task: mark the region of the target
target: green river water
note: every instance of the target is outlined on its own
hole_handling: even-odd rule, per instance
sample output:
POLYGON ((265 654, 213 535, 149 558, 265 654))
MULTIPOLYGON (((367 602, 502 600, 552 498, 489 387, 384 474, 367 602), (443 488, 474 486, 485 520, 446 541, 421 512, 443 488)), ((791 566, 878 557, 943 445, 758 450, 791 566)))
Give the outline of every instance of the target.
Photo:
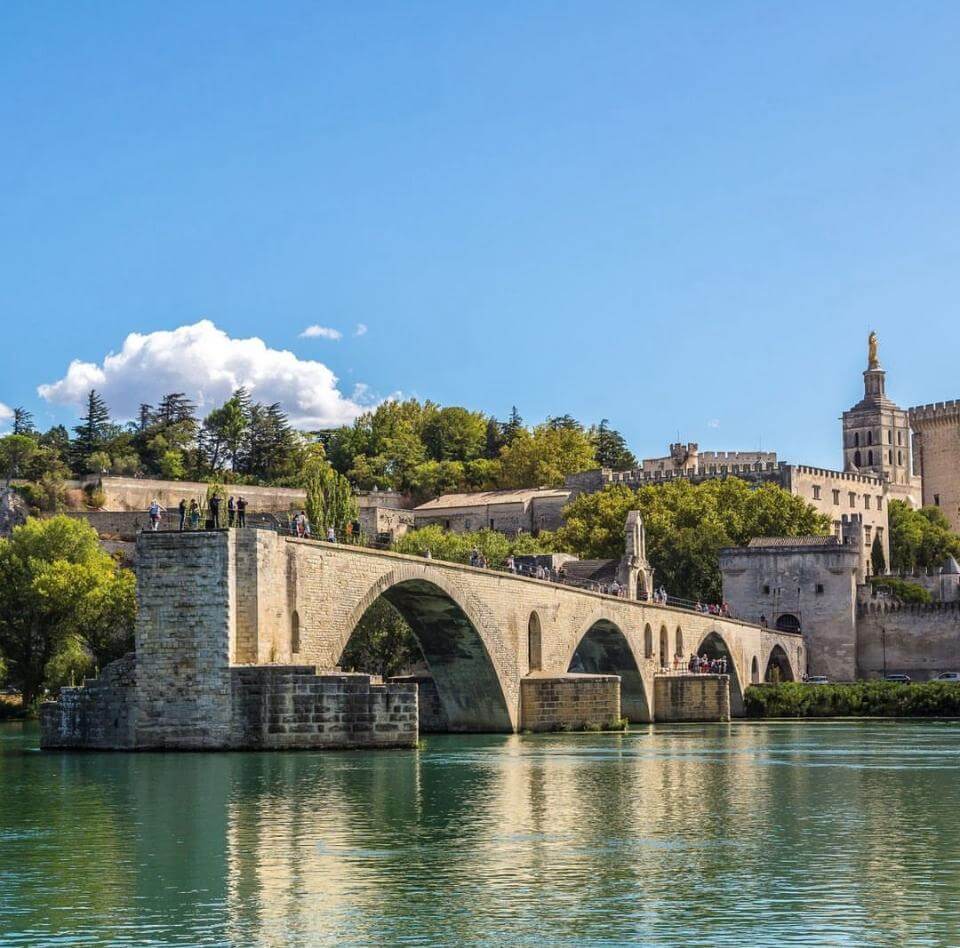
POLYGON ((623 735, 427 736, 424 749, 406 752, 173 754, 41 753, 34 725, 0 724, 0 944, 454 945, 597 945, 631 943, 675 945, 960 945, 960 722, 851 721, 636 727, 623 735))

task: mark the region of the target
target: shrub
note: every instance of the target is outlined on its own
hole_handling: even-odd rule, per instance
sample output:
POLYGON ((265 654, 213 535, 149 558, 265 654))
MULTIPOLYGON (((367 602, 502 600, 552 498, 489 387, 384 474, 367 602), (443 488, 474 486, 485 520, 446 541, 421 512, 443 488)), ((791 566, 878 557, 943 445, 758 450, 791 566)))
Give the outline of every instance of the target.
POLYGON ((926 604, 932 601, 931 593, 922 586, 898 578, 874 576, 869 579, 875 590, 885 588, 897 599, 906 604, 926 604))
POLYGON ((868 680, 851 683, 816 685, 795 682, 755 685, 747 689, 744 696, 745 712, 748 717, 757 718, 870 716, 877 717, 912 717, 960 716, 960 685, 950 682, 932 681, 907 685, 879 680, 868 680))

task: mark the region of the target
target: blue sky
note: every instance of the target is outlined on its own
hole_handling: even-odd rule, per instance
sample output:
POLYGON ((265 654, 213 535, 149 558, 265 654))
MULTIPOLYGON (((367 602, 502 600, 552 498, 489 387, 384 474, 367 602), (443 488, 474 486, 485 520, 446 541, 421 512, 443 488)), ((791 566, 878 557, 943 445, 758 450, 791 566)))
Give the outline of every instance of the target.
POLYGON ((786 459, 833 466, 840 463, 838 415, 860 397, 867 331, 877 329, 890 393, 903 405, 960 397, 957 374, 960 225, 960 5, 952 3, 364 3, 10 3, 0 9, 0 182, 0 306, 5 342, 0 348, 0 403, 31 407, 41 425, 75 416, 69 402, 91 377, 89 365, 66 374, 72 359, 97 366, 133 332, 145 334, 104 377, 112 401, 127 405, 182 377, 208 400, 244 372, 301 418, 347 417, 361 405, 396 392, 506 415, 514 403, 528 422, 568 412, 588 422, 607 417, 640 455, 658 454, 677 435, 709 449, 775 448, 786 459), (300 336, 311 325, 337 329, 341 339, 300 336))

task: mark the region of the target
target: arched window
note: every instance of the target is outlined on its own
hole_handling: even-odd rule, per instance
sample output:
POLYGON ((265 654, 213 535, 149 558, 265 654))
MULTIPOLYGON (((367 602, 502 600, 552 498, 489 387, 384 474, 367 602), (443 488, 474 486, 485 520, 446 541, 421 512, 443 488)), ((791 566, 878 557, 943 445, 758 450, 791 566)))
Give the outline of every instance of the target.
POLYGON ((684 649, 684 643, 682 629, 678 626, 676 630, 675 641, 675 654, 682 658, 685 654, 684 649))
POLYGON ((867 436, 867 445, 869 446, 873 444, 872 432, 868 431, 867 436))
POLYGON ((755 655, 752 660, 751 669, 751 683, 755 684, 759 683, 760 679, 759 664, 758 659, 755 655))
POLYGON ((860 443, 859 434, 857 431, 855 434, 854 432, 854 447, 858 447, 860 443))
POLYGON ((295 654, 299 653, 301 645, 300 634, 300 618, 297 610, 294 610, 291 617, 291 653, 295 654))
POLYGON ((660 632, 660 639, 659 660, 661 668, 668 667, 670 663, 669 654, 669 634, 666 626, 662 626, 660 632))
POLYGON ((799 633, 801 629, 800 622, 796 616, 788 613, 783 613, 776 619, 775 626, 777 630, 786 632, 799 633))
POLYGON ((897 455, 898 461, 898 465, 902 465, 903 464, 902 455, 902 451, 898 450, 897 455))
POLYGON ((653 642, 651 625, 647 624, 644 631, 644 657, 648 659, 653 658, 653 642))
POLYGON ((874 462, 873 458, 873 454, 872 450, 869 450, 868 453, 867 458, 868 456, 868 460, 867 462, 869 466, 872 466, 874 462))
POLYGON ((542 654, 541 627, 539 618, 536 612, 532 612, 528 622, 528 668, 530 672, 542 669, 542 654))
POLYGON ((854 454, 854 464, 857 468, 861 466, 861 454, 858 449, 854 454))

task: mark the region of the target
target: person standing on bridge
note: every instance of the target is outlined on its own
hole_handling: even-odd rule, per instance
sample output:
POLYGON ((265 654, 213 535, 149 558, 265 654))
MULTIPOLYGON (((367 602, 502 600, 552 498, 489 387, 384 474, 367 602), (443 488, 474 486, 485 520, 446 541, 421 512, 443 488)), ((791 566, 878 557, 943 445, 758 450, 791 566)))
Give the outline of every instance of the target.
POLYGON ((149 519, 150 517, 152 531, 155 532, 159 529, 162 513, 165 509, 160 504, 158 500, 154 497, 149 507, 149 519))
POLYGON ((179 503, 178 507, 179 517, 179 531, 183 532, 185 528, 185 524, 187 516, 187 504, 186 500, 182 498, 179 503))
POLYGON ((326 532, 326 536, 327 542, 333 543, 337 542, 336 532, 334 526, 328 526, 326 532))
POLYGON ((234 497, 231 495, 228 500, 227 509, 227 523, 228 527, 233 527, 235 524, 236 505, 234 497))
POLYGON ((220 511, 220 498, 218 494, 214 494, 211 498, 209 503, 210 519, 213 529, 219 529, 220 523, 219 513, 220 511))
POLYGON ((247 501, 241 495, 237 501, 236 510, 237 508, 237 527, 246 527, 245 517, 247 505, 247 501))

